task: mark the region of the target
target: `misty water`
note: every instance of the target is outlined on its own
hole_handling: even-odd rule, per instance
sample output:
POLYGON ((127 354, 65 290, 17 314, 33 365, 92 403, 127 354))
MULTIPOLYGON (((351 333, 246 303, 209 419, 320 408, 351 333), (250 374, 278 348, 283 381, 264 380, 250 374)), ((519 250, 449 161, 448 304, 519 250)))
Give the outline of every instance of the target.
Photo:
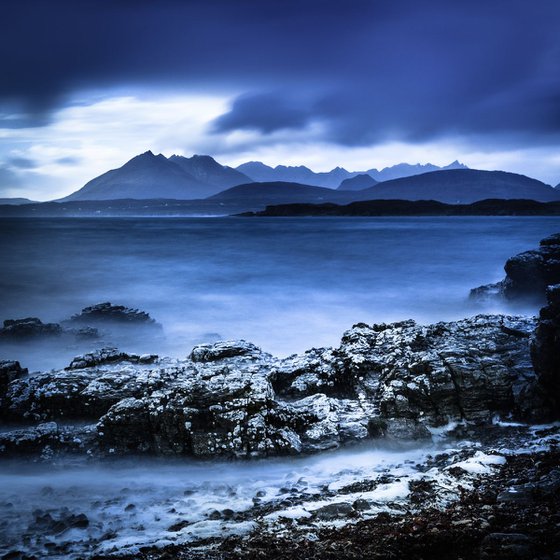
MULTIPOLYGON (((343 332, 357 322, 376 323, 412 318, 423 323, 461 318, 479 312, 536 312, 534 305, 508 309, 499 304, 474 304, 467 299, 470 288, 501 279, 506 258, 537 245, 539 240, 559 229, 557 217, 390 218, 183 218, 3 219, 0 225, 0 260, 3 272, 0 278, 0 319, 29 317, 58 322, 94 303, 109 301, 146 310, 163 326, 165 338, 120 337, 116 342, 125 350, 185 357, 195 343, 224 339, 243 338, 280 357, 314 347, 337 345, 343 332)), ((17 359, 31 370, 65 366, 74 354, 89 349, 85 346, 53 349, 50 343, 46 348, 2 349, 1 358, 17 359)))
MULTIPOLYGON (((3 219, 0 225, 0 319, 37 316, 44 321, 59 322, 91 304, 106 301, 147 310, 163 327, 163 336, 136 337, 125 330, 115 340, 123 350, 185 357, 196 342, 243 338, 278 356, 287 355, 313 347, 337 345, 344 330, 359 322, 387 322, 411 318, 423 323, 455 319, 482 312, 536 313, 535 304, 475 303, 467 299, 470 288, 502 279, 504 261, 513 254, 535 247, 542 238, 558 230, 558 217, 440 217, 436 218, 187 218, 3 219)), ((257 495, 261 501, 281 499, 285 487, 299 486, 312 496, 328 487, 389 473, 410 477, 419 475, 415 465, 443 444, 437 442, 426 448, 391 448, 375 445, 308 458, 258 461, 250 464, 177 462, 33 465, 28 468, 6 463, 0 469, 0 550, 22 549, 55 558, 157 542, 163 544, 178 537, 184 540, 251 530, 254 522, 242 515, 231 523, 210 518, 212 510, 227 508, 237 512, 249 511, 257 495), (90 526, 58 534, 38 523, 35 511, 50 512, 55 520, 69 514, 87 514, 90 526), (168 532, 169 526, 187 518, 189 525, 179 532, 168 532)), ((53 341, 41 345, 3 346, 0 359, 16 359, 32 371, 66 366, 74 354, 93 349, 98 341, 56 345, 53 341)), ((393 484, 374 497, 380 504, 398 498, 404 483, 393 484)), ((302 515, 302 509, 282 512, 282 516, 302 515)))

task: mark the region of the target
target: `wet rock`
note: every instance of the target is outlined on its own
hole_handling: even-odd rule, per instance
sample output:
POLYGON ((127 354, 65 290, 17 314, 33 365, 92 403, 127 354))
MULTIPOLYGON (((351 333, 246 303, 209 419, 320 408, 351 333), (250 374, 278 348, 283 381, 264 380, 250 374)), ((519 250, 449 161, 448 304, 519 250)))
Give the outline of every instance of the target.
POLYGON ((547 296, 548 304, 541 309, 538 323, 531 341, 531 356, 533 365, 543 391, 543 398, 549 402, 550 416, 557 418, 560 413, 560 284, 554 284, 547 289, 547 296))
POLYGON ((188 527, 191 523, 185 520, 180 520, 172 525, 166 530, 169 532, 178 532, 185 528, 186 527, 188 527))
POLYGON ((505 287, 507 281, 503 280, 498 282, 477 287, 470 290, 470 299, 481 302, 490 301, 494 301, 497 299, 505 298, 505 287))
POLYGON ((79 356, 75 357, 67 368, 67 370, 88 368, 106 364, 125 361, 136 364, 149 364, 153 363, 158 359, 158 355, 150 354, 139 355, 137 354, 130 354, 120 351, 116 348, 105 348, 79 356))
POLYGON ((431 431, 452 422, 471 425, 489 423, 497 413, 527 419, 536 409, 537 379, 530 364, 529 341, 536 322, 530 318, 481 315, 460 321, 423 326, 411 321, 377 325, 358 324, 344 334, 338 349, 314 349, 299 356, 278 360, 245 341, 233 341, 195 346, 189 359, 181 361, 129 354, 110 348, 76 358, 66 370, 40 373, 10 381, 5 392, 3 411, 13 421, 83 420, 96 422, 95 449, 104 454, 145 453, 163 455, 190 455, 198 457, 260 457, 316 452, 371 438, 419 439, 431 437, 431 431))
POLYGON ((516 533, 491 533, 482 540, 481 547, 481 560, 504 560, 525 559, 529 560, 534 558, 534 548, 528 536, 524 534, 516 533))
POLYGON ((349 502, 337 502, 339 503, 334 503, 323 506, 313 511, 312 513, 315 518, 322 521, 326 521, 353 516, 357 513, 354 508, 349 502))
POLYGON ((122 305, 114 305, 109 302, 106 302, 83 308, 81 313, 72 316, 70 322, 81 323, 111 322, 124 323, 130 323, 146 325, 156 325, 155 321, 148 313, 131 308, 126 307, 122 305))
POLYGON ((59 336, 63 333, 63 329, 59 324, 53 323, 44 323, 39 319, 35 317, 11 320, 9 319, 4 321, 2 330, 0 328, 0 340, 20 340, 31 339, 41 337, 48 337, 59 336))
POLYGON ((52 516, 51 513, 38 510, 34 512, 34 521, 30 528, 35 531, 39 531, 54 535, 60 535, 71 529, 86 529, 89 525, 89 519, 84 513, 74 514, 65 509, 60 514, 57 518, 52 516))
POLYGON ((365 499, 360 498, 360 499, 355 500, 352 504, 352 508, 357 511, 361 512, 362 511, 366 511, 371 509, 372 505, 370 501, 365 499))
POLYGON ((538 496, 549 496, 556 495, 560 493, 560 469, 553 469, 547 474, 542 477, 536 484, 536 492, 538 496))
POLYGON ((21 368, 19 361, 5 360, 0 360, 0 406, 2 401, 2 397, 6 391, 8 386, 11 382, 28 374, 27 368, 21 368))
POLYGON ((503 297, 510 300, 519 299, 532 299, 543 303, 546 298, 545 292, 548 286, 560 283, 560 232, 541 240, 539 248, 521 253, 508 259, 504 267, 506 274, 506 278, 500 282, 472 289, 470 295, 474 299, 486 299, 494 297, 503 297))
POLYGON ((227 358, 239 356, 251 356, 258 357, 260 353, 260 349, 253 344, 242 340, 238 341, 222 341, 214 343, 196 345, 191 352, 190 359, 194 362, 211 362, 227 358))
POLYGON ((536 486, 533 484, 527 484, 523 485, 517 485, 502 491, 497 495, 497 503, 505 503, 528 504, 533 503, 535 496, 535 492, 536 486))
POLYGON ((60 426, 55 422, 47 422, 33 426, 0 432, 0 457, 34 456, 46 460, 51 460, 55 455, 73 453, 85 453, 95 447, 95 432, 93 426, 60 426))

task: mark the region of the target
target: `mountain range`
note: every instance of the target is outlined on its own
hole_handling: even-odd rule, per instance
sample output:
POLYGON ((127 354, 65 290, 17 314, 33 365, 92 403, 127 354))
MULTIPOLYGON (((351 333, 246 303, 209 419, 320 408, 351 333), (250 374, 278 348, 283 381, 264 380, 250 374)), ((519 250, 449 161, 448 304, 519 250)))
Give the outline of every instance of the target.
POLYGON ((296 203, 319 204, 329 203, 340 204, 369 200, 432 200, 452 204, 466 204, 485 199, 524 199, 544 202, 560 200, 560 191, 539 181, 522 175, 500 171, 483 171, 470 169, 456 161, 443 168, 429 164, 421 165, 400 164, 380 171, 370 169, 367 173, 351 172, 339 167, 328 172, 316 173, 304 166, 279 166, 272 168, 260 162, 250 162, 234 168, 223 166, 210 156, 196 155, 189 157, 174 155, 168 158, 148 151, 133 158, 121 167, 100 175, 72 194, 55 202, 60 203, 104 201, 113 201, 107 208, 115 208, 114 201, 134 200, 183 201, 182 208, 190 207, 193 213, 215 214, 230 214, 248 211, 258 211, 273 205, 296 203), (379 182, 370 174, 375 171, 378 177, 401 176, 379 182))
MULTIPOLYGON (((304 166, 291 166, 279 165, 273 168, 260 162, 255 161, 242 164, 236 168, 256 182, 291 182, 330 188, 339 188, 346 180, 365 175, 363 182, 369 175, 371 179, 367 187, 375 183, 392 179, 411 176, 433 171, 453 169, 468 169, 465 165, 457 161, 441 168, 432 164, 412 164, 403 163, 390 167, 386 167, 380 171, 374 168, 364 171, 348 171, 341 167, 336 167, 328 172, 315 172, 304 166)), ((346 187, 342 190, 358 190, 354 187, 359 183, 351 183, 351 188, 346 187)))
POLYGON ((386 167, 379 171, 376 169, 371 169, 365 172, 378 182, 386 181, 399 178, 412 176, 442 170, 468 169, 468 167, 456 160, 446 166, 439 167, 430 163, 424 164, 416 164, 412 165, 407 163, 401 163, 390 167, 386 167))
POLYGON ((248 210, 267 206, 292 203, 327 203, 344 204, 356 201, 375 200, 432 200, 452 204, 467 204, 486 199, 521 199, 545 202, 560 200, 560 192, 552 187, 537 180, 522 175, 500 171, 487 171, 467 169, 450 169, 437 171, 376 183, 369 187, 359 190, 332 189, 295 183, 276 182, 256 183, 237 186, 212 196, 206 200, 219 202, 223 205, 244 203, 248 210))

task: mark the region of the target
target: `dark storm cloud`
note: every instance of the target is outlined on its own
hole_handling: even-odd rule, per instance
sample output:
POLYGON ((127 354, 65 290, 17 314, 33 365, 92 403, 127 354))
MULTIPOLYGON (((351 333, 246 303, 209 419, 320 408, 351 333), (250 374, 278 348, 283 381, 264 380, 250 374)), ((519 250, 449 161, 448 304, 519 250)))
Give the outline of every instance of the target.
POLYGON ((49 1, 20 0, 4 2, 0 30, 0 46, 6 79, 0 81, 0 99, 22 103, 30 115, 48 115, 48 110, 63 104, 71 92, 80 88, 122 86, 187 88, 191 91, 246 91, 232 105, 231 110, 213 124, 217 132, 251 128, 265 134, 276 130, 303 128, 313 121, 322 124, 328 140, 348 145, 364 145, 395 138, 416 142, 447 135, 520 135, 542 144, 558 138, 560 127, 560 34, 556 31, 560 15, 558 0, 484 0, 456 1, 378 0, 236 1, 49 1))
POLYGON ((297 98, 292 98, 288 92, 266 92, 264 93, 242 95, 235 100, 230 112, 223 115, 215 120, 215 131, 220 132, 242 129, 256 130, 266 134, 277 130, 294 128, 298 129, 304 127, 312 117, 312 110, 304 104, 303 100, 297 98))

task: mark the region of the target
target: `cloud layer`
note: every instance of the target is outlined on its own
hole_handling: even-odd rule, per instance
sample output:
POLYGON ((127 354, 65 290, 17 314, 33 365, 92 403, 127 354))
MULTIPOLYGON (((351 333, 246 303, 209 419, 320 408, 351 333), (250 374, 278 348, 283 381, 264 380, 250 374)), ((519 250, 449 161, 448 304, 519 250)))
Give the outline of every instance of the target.
MULTIPOLYGON (((61 113, 83 105, 91 106, 113 94, 116 99, 138 94, 166 99, 171 95, 226 99, 221 114, 205 113, 206 133, 184 137, 182 145, 186 149, 196 139, 200 146, 236 157, 274 145, 282 154, 297 145, 338 146, 342 152, 400 144, 411 146, 444 144, 497 153, 509 153, 538 148, 548 153, 560 144, 560 5, 556 0, 454 0, 350 0, 346 2, 322 0, 235 0, 50 0, 5 0, 0 21, 0 51, 5 79, 0 80, 0 160, 5 168, 28 171, 37 165, 22 146, 14 143, 17 131, 47 129, 57 123, 61 113)), ((172 135, 173 115, 167 116, 159 136, 172 135)), ((58 158, 74 158, 75 153, 60 153, 58 158)), ((551 166, 544 174, 556 173, 551 166)), ((32 132, 25 136, 33 144, 32 132)), ((183 115, 175 114, 177 124, 183 115)))

